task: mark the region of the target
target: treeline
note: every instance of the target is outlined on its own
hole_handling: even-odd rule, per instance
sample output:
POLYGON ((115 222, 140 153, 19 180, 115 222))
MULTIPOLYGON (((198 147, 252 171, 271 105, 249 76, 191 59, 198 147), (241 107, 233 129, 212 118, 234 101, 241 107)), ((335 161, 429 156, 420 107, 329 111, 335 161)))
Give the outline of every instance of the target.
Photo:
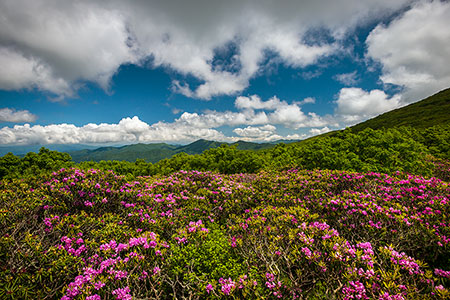
POLYGON ((419 130, 409 127, 403 127, 379 130, 373 130, 369 128, 359 132, 354 132, 350 129, 335 132, 329 135, 315 137, 298 143, 286 144, 279 144, 273 148, 261 151, 239 150, 234 146, 223 145, 218 148, 210 149, 198 155, 189 155, 181 152, 169 159, 165 159, 153 164, 140 159, 134 162, 120 161, 83 162, 76 165, 67 153, 61 153, 43 148, 37 153, 29 153, 21 158, 10 153, 0 158, 0 178, 17 178, 29 176, 35 176, 63 168, 76 167, 83 169, 91 169, 112 170, 117 174, 125 175, 129 177, 162 174, 167 174, 180 170, 216 171, 224 174, 241 173, 253 173, 263 169, 270 170, 278 170, 291 168, 312 169, 328 169, 367 172, 371 171, 389 173, 397 171, 430 176, 447 168, 450 157, 450 125, 431 127, 419 130))

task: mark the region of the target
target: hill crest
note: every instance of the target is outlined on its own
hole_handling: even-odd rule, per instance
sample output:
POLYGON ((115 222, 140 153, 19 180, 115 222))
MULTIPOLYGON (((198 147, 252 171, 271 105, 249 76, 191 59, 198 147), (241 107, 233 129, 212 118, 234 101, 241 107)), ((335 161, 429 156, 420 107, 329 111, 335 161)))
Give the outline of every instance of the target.
POLYGON ((361 131, 367 128, 377 129, 398 127, 401 126, 410 126, 416 128, 425 128, 437 125, 445 125, 450 123, 450 88, 448 88, 417 102, 408 105, 382 114, 363 122, 350 127, 354 131, 361 131))

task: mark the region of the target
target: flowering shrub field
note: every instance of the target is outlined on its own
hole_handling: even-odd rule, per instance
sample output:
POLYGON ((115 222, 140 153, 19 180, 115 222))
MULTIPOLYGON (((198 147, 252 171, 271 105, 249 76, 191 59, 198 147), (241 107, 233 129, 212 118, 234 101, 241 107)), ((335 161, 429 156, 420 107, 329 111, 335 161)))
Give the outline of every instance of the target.
POLYGON ((165 176, 137 177, 130 181, 109 171, 63 169, 38 179, 13 179, 0 181, 0 299, 7 299, 184 299, 432 299, 450 298, 450 188, 448 183, 439 179, 405 174, 357 173, 343 171, 297 170, 251 174, 222 175, 210 172, 182 171, 165 176))

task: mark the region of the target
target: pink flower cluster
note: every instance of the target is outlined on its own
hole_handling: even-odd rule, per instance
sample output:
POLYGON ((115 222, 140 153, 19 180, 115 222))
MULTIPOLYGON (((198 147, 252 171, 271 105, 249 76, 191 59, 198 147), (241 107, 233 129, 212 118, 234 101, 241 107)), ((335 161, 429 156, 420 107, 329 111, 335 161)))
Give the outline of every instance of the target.
POLYGON ((420 267, 412 257, 408 256, 403 252, 400 253, 396 251, 391 247, 389 247, 385 246, 384 248, 388 250, 391 254, 391 258, 390 259, 392 263, 397 264, 401 266, 401 269, 407 270, 408 271, 410 275, 415 274, 421 274, 425 273, 420 269, 420 267))
MULTIPOLYGON (((127 244, 117 243, 114 239, 102 245, 98 248, 107 255, 112 255, 113 257, 103 259, 96 254, 86 260, 98 267, 86 267, 83 274, 76 277, 74 281, 69 284, 64 297, 60 300, 70 300, 85 291, 89 291, 89 287, 93 286, 95 290, 99 290, 105 286, 105 283, 96 279, 100 276, 106 276, 112 280, 119 281, 125 278, 129 275, 127 271, 115 268, 127 263, 132 256, 142 260, 144 257, 134 252, 130 252, 127 257, 123 258, 118 255, 123 251, 134 247, 141 246, 145 249, 157 247, 156 235, 152 232, 145 236, 134 238, 130 238, 127 244)), ((125 287, 126 288, 113 290, 112 294, 116 296, 116 299, 120 299, 127 300, 132 299, 129 288, 125 287)), ((63 236, 62 241, 65 243, 69 253, 71 253, 70 246, 74 240, 63 236)), ((160 272, 160 268, 156 266, 153 270, 154 276, 160 272)), ((140 279, 146 278, 148 273, 143 271, 140 279)), ((77 244, 83 241, 80 237, 76 242, 77 244)), ((93 297, 97 295, 91 295, 88 297, 93 297)))
POLYGON ((86 251, 86 247, 84 244, 84 240, 81 238, 82 234, 80 232, 79 236, 81 236, 78 238, 69 238, 66 236, 61 237, 61 242, 65 244, 59 246, 59 248, 63 248, 64 249, 70 254, 74 256, 78 256, 85 251, 86 251), (78 246, 78 248, 74 248, 74 246, 78 246))
POLYGON ((205 227, 202 221, 203 220, 199 220, 196 222, 191 221, 186 228, 179 231, 180 236, 178 236, 174 237, 178 244, 185 244, 189 241, 187 235, 191 233, 195 233, 197 232, 203 234, 207 234, 209 233, 209 229, 205 227))
POLYGON ((120 288, 112 291, 112 294, 115 295, 117 300, 131 300, 132 298, 133 297, 129 294, 130 292, 130 290, 128 286, 124 287, 126 288, 120 288))
POLYGON ((282 298, 282 294, 280 291, 280 287, 281 289, 282 285, 281 281, 276 281, 275 279, 275 275, 271 273, 266 273, 266 286, 271 290, 273 290, 273 294, 278 298, 282 298))
POLYGON ((400 294, 392 295, 391 295, 387 292, 383 293, 379 298, 379 300, 405 300, 404 296, 400 294))
POLYGON ((230 278, 226 279, 221 278, 219 279, 219 283, 221 286, 221 290, 225 295, 229 295, 235 288, 236 287, 236 283, 230 278))
POLYGON ((366 290, 362 282, 356 281, 350 281, 348 286, 344 287, 342 291, 344 295, 344 299, 346 300, 351 299, 369 299, 366 294, 366 290))
POLYGON ((148 236, 144 236, 135 238, 130 238, 128 243, 126 244, 121 243, 117 244, 116 240, 112 240, 108 243, 103 244, 98 248, 103 251, 107 251, 111 250, 115 252, 117 254, 132 247, 141 245, 146 249, 150 248, 154 248, 158 245, 157 244, 156 240, 155 242, 156 236, 152 231, 148 236))
POLYGON ((435 275, 440 276, 446 278, 450 278, 450 271, 446 271, 441 269, 435 269, 434 271, 435 275))
POLYGON ((53 228, 53 221, 54 221, 58 222, 60 218, 58 217, 60 216, 56 215, 50 218, 46 217, 43 222, 48 227, 44 229, 46 232, 50 232, 53 228))
POLYGON ((196 232, 198 230, 208 233, 209 230, 203 226, 202 220, 198 220, 197 222, 189 222, 188 231, 189 232, 196 232))

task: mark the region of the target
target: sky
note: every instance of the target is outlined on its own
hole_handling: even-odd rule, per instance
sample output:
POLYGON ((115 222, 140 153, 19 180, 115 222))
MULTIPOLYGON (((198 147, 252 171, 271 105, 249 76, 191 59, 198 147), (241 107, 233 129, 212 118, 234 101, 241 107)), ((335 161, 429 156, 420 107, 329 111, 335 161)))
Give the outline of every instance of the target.
POLYGON ((184 144, 200 139, 232 142, 240 140, 266 142, 287 139, 297 140, 353 125, 385 112, 420 100, 450 86, 450 1, 365 0, 230 0, 226 1, 204 0, 129 1, 111 0, 0 0, 0 146, 64 144, 109 145, 162 142, 184 144))

